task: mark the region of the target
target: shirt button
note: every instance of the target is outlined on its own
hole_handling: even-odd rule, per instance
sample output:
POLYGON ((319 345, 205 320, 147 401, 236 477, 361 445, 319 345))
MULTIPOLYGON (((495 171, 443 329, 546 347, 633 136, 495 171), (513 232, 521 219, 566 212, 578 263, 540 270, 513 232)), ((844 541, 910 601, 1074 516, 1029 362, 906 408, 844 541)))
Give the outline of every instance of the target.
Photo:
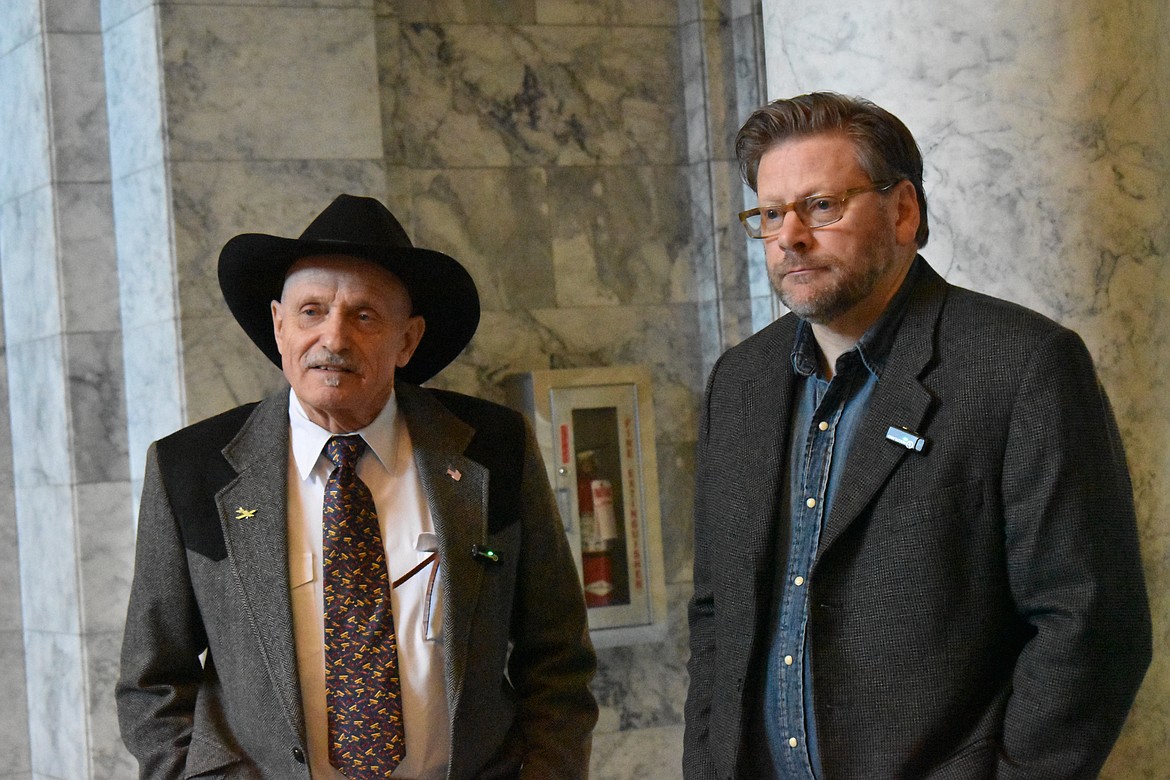
POLYGON ((793 737, 788 740, 788 742, 789 746, 793 748, 797 747, 798 743, 797 738, 793 737))
POLYGON ((829 424, 825 421, 821 421, 818 426, 820 431, 825 431, 829 428, 829 424))
POLYGON ((806 501, 806 506, 809 508, 814 508, 817 502, 815 498, 808 498, 806 501))
POLYGON ((790 667, 794 661, 793 656, 787 654, 784 658, 784 663, 790 667))
POLYGON ((796 576, 793 581, 795 585, 799 587, 803 585, 805 581, 802 576, 796 576))

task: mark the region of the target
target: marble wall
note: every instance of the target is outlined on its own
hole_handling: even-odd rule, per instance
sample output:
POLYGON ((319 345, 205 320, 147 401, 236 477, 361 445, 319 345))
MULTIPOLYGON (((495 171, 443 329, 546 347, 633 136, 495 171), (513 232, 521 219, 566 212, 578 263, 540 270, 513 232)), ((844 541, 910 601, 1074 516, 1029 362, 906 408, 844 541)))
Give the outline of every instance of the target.
POLYGON ((5 555, 13 554, 15 567, 4 566, 4 727, 0 729, 0 775, 14 777, 86 777, 113 772, 122 752, 109 708, 124 607, 132 537, 115 267, 98 0, 14 0, 0 12, 0 215, 0 292, 3 296, 7 420, 4 487, 0 503, 5 555))
POLYGON ((899 115, 916 134, 926 160, 925 185, 931 208, 931 239, 923 254, 951 281, 1029 305, 1080 331, 1092 351, 1117 413, 1133 475, 1155 631, 1154 660, 1127 725, 1103 774, 1104 778, 1165 778, 1170 751, 1166 735, 1170 681, 1167 644, 1170 635, 1168 540, 1164 519, 1170 504, 1170 419, 1164 403, 1170 376, 1170 330, 1166 304, 1170 290, 1170 93, 1165 86, 1170 77, 1170 8, 1162 2, 1089 0, 1081 3, 953 0, 944 4, 898 0, 874 8, 860 3, 819 14, 788 0, 765 0, 763 5, 768 95, 774 98, 823 89, 867 96, 899 115))

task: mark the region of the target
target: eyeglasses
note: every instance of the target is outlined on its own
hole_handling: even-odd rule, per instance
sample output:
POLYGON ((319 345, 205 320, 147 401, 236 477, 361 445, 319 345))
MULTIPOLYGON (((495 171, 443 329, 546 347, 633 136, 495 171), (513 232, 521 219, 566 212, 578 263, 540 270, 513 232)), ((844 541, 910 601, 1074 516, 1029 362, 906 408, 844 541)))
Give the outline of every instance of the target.
POLYGON ((760 239, 775 235, 780 231, 787 212, 794 211, 803 224, 810 229, 820 228, 840 221, 845 214, 846 202, 853 196, 871 191, 886 192, 901 180, 893 180, 873 183, 839 193, 814 195, 785 204, 772 206, 762 206, 741 212, 738 216, 750 238, 760 239))

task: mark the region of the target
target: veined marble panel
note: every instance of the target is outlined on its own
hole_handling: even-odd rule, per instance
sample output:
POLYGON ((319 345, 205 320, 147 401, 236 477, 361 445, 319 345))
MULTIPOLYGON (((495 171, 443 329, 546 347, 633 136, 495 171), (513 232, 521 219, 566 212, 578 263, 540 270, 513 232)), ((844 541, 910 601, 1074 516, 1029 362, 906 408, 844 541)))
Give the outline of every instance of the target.
POLYGON ((684 728, 681 724, 607 733, 594 735, 590 774, 591 780, 677 780, 681 776, 682 746, 684 728))
POLYGON ((598 25, 617 26, 624 25, 669 26, 677 23, 679 19, 679 0, 535 0, 537 23, 553 25, 598 25))
POLYGON ((549 205, 548 171, 538 167, 525 167, 428 170, 394 167, 387 170, 388 207, 400 218, 414 245, 446 252, 465 266, 477 284, 482 310, 532 309, 554 306, 556 291, 551 233, 556 223, 578 218, 549 205))
POLYGON ((233 6, 165 5, 160 8, 166 81, 167 123, 172 158, 182 160, 368 159, 382 154, 373 15, 367 8, 287 8, 233 6))
MULTIPOLYGON (((51 336, 45 338, 8 344, 7 361, 9 388, 9 406, 12 422, 12 439, 14 446, 14 483, 18 490, 47 486, 67 485, 70 481, 69 414, 66 404, 65 368, 61 336, 51 336)), ((35 506, 23 507, 18 504, 18 515, 21 523, 30 522, 39 510, 35 506)), ((55 522, 58 515, 50 514, 55 522)))
POLYGON ((97 33, 101 31, 100 14, 101 0, 42 0, 46 32, 52 33, 97 33))
POLYGON ((127 426, 127 443, 130 475, 133 480, 141 480, 144 473, 147 447, 151 442, 176 430, 184 424, 184 393, 181 382, 178 323, 171 319, 123 329, 127 426))
MULTIPOLYGON (((48 108, 45 78, 45 56, 42 36, 36 36, 22 42, 0 58, 0 139, 4 153, 0 155, 0 205, 5 205, 10 201, 47 184, 51 176, 48 126, 48 108)), ((7 256, 13 251, 11 246, 1 247, 7 256)))
POLYGON ((85 484, 126 480, 127 476, 126 410, 123 389, 124 369, 121 334, 116 331, 83 332, 69 333, 64 338, 67 370, 69 415, 72 431, 70 451, 74 483, 85 484))
POLYGON ((684 171, 678 167, 606 166, 554 168, 549 171, 549 206, 556 284, 556 301, 560 307, 644 304, 649 305, 696 300, 691 199, 684 171))
MULTIPOLYGON (((83 584, 81 595, 86 634, 103 632, 120 634, 124 624, 133 568, 134 550, 133 518, 130 511, 131 499, 129 480, 124 481, 77 485, 74 493, 77 510, 77 531, 80 559, 77 569, 83 584)), ((90 658, 90 663, 96 663, 97 659, 90 658)), ((113 658, 119 657, 115 649, 113 658)))
POLYGON ((404 23, 447 24, 455 23, 504 24, 531 24, 537 21, 536 6, 538 0, 431 0, 425 3, 414 0, 375 0, 375 9, 379 16, 392 16, 404 23))
MULTIPOLYGON (((608 648, 598 650, 598 672, 591 686, 601 708, 596 735, 681 724, 688 677, 686 670, 688 628, 686 606, 692 590, 689 582, 667 586, 668 608, 667 637, 665 641, 608 648)), ((675 754, 681 757, 681 740, 674 747, 675 754)))
POLYGON ((247 337, 229 313, 218 317, 185 318, 182 325, 183 363, 187 391, 185 424, 198 421, 248 402, 259 400, 271 392, 286 385, 280 370, 264 356, 247 337))
MULTIPOLYGON (((171 211, 168 204, 166 171, 160 166, 140 170, 113 182, 114 221, 122 324, 125 329, 140 328, 173 320, 177 314, 172 238, 171 211)), ((127 351, 132 359, 138 359, 137 355, 127 351)))
POLYGON ((65 327, 71 331, 111 331, 120 328, 119 288, 113 230, 112 190, 109 181, 95 183, 58 183, 54 190, 57 213, 63 216, 56 222, 61 259, 60 266, 61 295, 65 327))
POLYGON ((847 9, 836 24, 817 26, 816 18, 779 16, 784 3, 770 3, 769 85, 774 96, 825 88, 870 96, 903 118, 922 144, 928 166, 926 183, 937 228, 924 254, 956 280, 1026 304, 1063 320, 1097 308, 1113 264, 1137 261, 1166 240, 1150 228, 1165 225, 1167 151, 1154 141, 1166 138, 1164 109, 1148 98, 1165 74, 1133 66, 1130 52, 1156 50, 1159 41, 1143 30, 1151 6, 1141 3, 1067 5, 1048 2, 1025 7, 966 3, 958 15, 953 4, 922 8, 913 24, 874 24, 863 8, 847 9), (1061 274, 1052 277, 1052 262, 1061 263, 1061 274), (859 62, 881 63, 880 67, 859 68, 859 62))
POLYGON ((111 780, 136 777, 138 773, 138 763, 125 747, 121 739, 115 705, 114 690, 118 677, 122 630, 120 626, 116 629, 101 631, 89 630, 83 638, 86 666, 84 670, 88 687, 88 699, 86 708, 89 748, 88 754, 93 780, 111 780))
MULTIPOLYGON (((11 453, 11 439, 8 434, 7 413, 1 415, 4 419, 0 424, 0 631, 7 630, 20 626, 19 554, 11 453)), ((0 404, 6 401, 3 385, 0 381, 0 404)), ((4 371, 0 365, 0 375, 4 371)), ((0 405, 1 410, 7 407, 0 405)))
POLYGON ((711 162, 705 159, 689 162, 686 172, 690 204, 690 214, 679 216, 694 226, 691 251, 691 263, 695 279, 695 300, 702 302, 713 302, 719 298, 721 283, 721 268, 717 251, 716 233, 725 228, 726 215, 713 213, 716 209, 714 170, 711 162))
POLYGON ((4 314, 6 339, 10 347, 58 334, 61 329, 61 307, 58 290, 56 223, 51 190, 46 186, 40 186, 13 199, 0 201, 0 255, 3 259, 0 270, 5 298, 4 314))
MULTIPOLYGON (((371 9, 378 0, 232 0, 231 5, 273 8, 295 8, 328 9, 332 8, 347 9, 371 9)), ((210 6, 223 5, 223 0, 156 0, 160 5, 181 6, 210 6)))
MULTIPOLYGON (((30 759, 28 739, 26 687, 23 636, 17 619, 16 629, 0 629, 0 657, 5 660, 0 666, 0 690, 5 692, 5 706, 0 709, 0 762, 9 777, 18 777, 30 771, 30 759)), ((5 626, 14 625, 6 621, 5 626)))
POLYGON ((110 179, 104 72, 100 66, 103 56, 103 42, 100 33, 52 33, 47 36, 49 79, 53 86, 51 99, 54 169, 54 176, 58 181, 79 182, 104 182, 110 179))
POLYGON ((86 778, 88 771, 84 668, 84 656, 79 635, 75 633, 57 633, 32 629, 25 632, 25 658, 29 679, 28 702, 31 753, 34 758, 33 776, 40 778, 86 778))
MULTIPOLYGON (((107 27, 103 35, 103 55, 110 147, 110 168, 113 179, 122 178, 143 170, 161 166, 164 160, 164 153, 161 68, 156 10, 148 4, 124 18, 117 14, 118 20, 115 25, 103 9, 103 21, 107 27)), ((113 5, 117 0, 104 0, 105 6, 113 5)))
MULTIPOLYGON (((80 601, 77 578, 78 550, 71 489, 68 485, 44 485, 25 487, 18 484, 15 491, 18 536, 21 562, 20 573, 23 623, 26 637, 31 633, 62 635, 78 634, 81 626, 80 601)), ((27 660, 30 684, 37 676, 33 669, 31 660, 27 660)), ((29 690, 30 699, 35 699, 34 691, 29 690)))
POLYGON ((383 18, 378 25, 387 158, 390 163, 430 168, 522 165, 673 164, 681 161, 684 116, 676 96, 679 86, 678 46, 672 28, 565 26, 410 25, 383 18))
POLYGON ((693 575, 693 513, 695 458, 695 442, 691 440, 681 441, 672 441, 659 438, 656 444, 659 481, 660 511, 664 560, 664 579, 668 585, 679 583, 687 584, 688 594, 693 575))
POLYGON ((3 11, 3 23, 0 27, 0 60, 15 49, 41 33, 40 0, 8 0, 3 11))
POLYGON ((692 164, 707 160, 716 153, 711 144, 711 127, 708 112, 707 84, 708 74, 704 61, 705 27, 700 21, 692 21, 679 26, 680 64, 685 112, 687 144, 686 158, 692 164))
POLYGON ((120 736, 115 706, 114 689, 118 677, 122 630, 120 626, 114 631, 88 631, 83 639, 87 665, 86 670, 88 689, 89 758, 92 769, 91 780, 120 780, 137 777, 139 770, 138 763, 125 747, 120 736))
POLYGON ((102 29, 108 31, 147 9, 152 8, 156 0, 100 0, 100 16, 102 29))
POLYGON ((704 379, 699 373, 698 357, 693 348, 699 334, 693 305, 556 309, 484 313, 476 335, 461 357, 428 384, 480 396, 503 403, 508 401, 503 382, 509 375, 551 368, 575 368, 621 364, 645 364, 656 380, 653 389, 657 436, 663 441, 692 441, 697 424, 696 415, 704 379))

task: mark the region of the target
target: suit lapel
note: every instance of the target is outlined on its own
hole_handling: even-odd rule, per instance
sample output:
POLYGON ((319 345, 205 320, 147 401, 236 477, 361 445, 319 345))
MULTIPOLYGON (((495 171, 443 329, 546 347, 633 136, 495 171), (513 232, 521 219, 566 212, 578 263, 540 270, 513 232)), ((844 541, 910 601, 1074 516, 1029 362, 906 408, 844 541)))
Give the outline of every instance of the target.
POLYGON ((921 456, 885 438, 889 426, 900 426, 921 433, 934 397, 921 383, 920 377, 934 356, 934 332, 946 293, 946 282, 921 260, 923 264, 922 274, 912 295, 885 367, 879 379, 850 451, 838 494, 821 535, 818 551, 818 559, 865 510, 903 458, 921 456))
POLYGON ((769 369, 745 382, 742 391, 742 433, 748 446, 746 463, 751 472, 744 478, 743 512, 729 515, 745 517, 745 526, 739 538, 746 540, 743 548, 749 556, 748 570, 755 573, 761 585, 772 581, 776 550, 787 551, 787 538, 775 539, 775 530, 787 527, 777 522, 779 503, 785 495, 784 482, 787 478, 786 461, 791 419, 794 384, 791 354, 798 321, 793 315, 778 321, 770 344, 761 361, 769 369))
POLYGON ((257 639, 274 688, 293 729, 303 737, 305 733, 303 711, 301 707, 292 623, 290 590, 288 582, 287 483, 289 450, 288 393, 284 390, 261 403, 236 436, 222 452, 239 476, 218 493, 216 498, 229 560, 246 612, 251 620, 251 632, 257 639))
POLYGON ((426 393, 414 386, 398 383, 395 388, 399 406, 410 433, 418 475, 425 494, 439 541, 439 551, 444 588, 443 619, 444 623, 443 638, 446 657, 446 680, 448 695, 454 713, 461 694, 472 623, 483 576, 483 564, 472 556, 472 546, 485 542, 487 532, 488 470, 463 454, 474 435, 474 430, 426 393))

